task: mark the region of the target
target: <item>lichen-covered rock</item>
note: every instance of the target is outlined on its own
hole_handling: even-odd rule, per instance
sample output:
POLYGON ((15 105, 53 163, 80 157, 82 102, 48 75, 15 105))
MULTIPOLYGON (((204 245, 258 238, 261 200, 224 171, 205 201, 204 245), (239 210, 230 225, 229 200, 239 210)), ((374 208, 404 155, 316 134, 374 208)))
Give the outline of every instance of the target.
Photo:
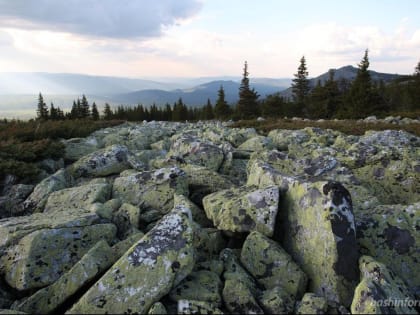
POLYGON ((217 274, 213 272, 209 271, 202 270, 200 271, 193 272, 186 277, 180 284, 173 288, 169 294, 169 296, 173 301, 186 300, 193 300, 202 301, 214 304, 216 306, 220 307, 222 303, 221 291, 222 289, 222 282, 217 274))
POLYGON ((2 260, 4 271, 5 279, 10 286, 18 290, 25 290, 42 287, 50 284, 55 281, 67 271, 93 246, 102 239, 106 240, 108 243, 112 243, 116 235, 116 227, 112 224, 96 224, 91 226, 77 227, 68 227, 37 230, 21 238, 17 244, 8 248, 2 260))
POLYGON ((113 252, 105 240, 101 240, 94 246, 67 272, 51 285, 40 290, 18 305, 15 309, 29 313, 47 314, 52 312, 87 283, 100 273, 104 271, 116 260, 113 252))
POLYGON ((207 217, 212 220, 214 225, 219 229, 232 232, 248 232, 256 230, 268 236, 272 236, 274 229, 275 220, 277 215, 279 202, 279 190, 277 186, 272 186, 260 189, 253 187, 243 186, 243 187, 224 190, 208 195, 203 200, 203 204, 207 217))
POLYGON ((281 243, 310 279, 309 290, 330 300, 346 306, 350 305, 354 288, 359 278, 357 264, 359 255, 356 239, 356 232, 351 197, 349 193, 339 182, 318 182, 312 183, 295 181, 281 198, 280 225, 278 230, 281 235, 281 243))
POLYGON ((183 159, 188 163, 191 164, 204 166, 210 170, 217 171, 220 167, 223 161, 224 157, 223 150, 209 141, 204 141, 197 137, 186 135, 184 135, 175 140, 171 146, 168 156, 177 156, 183 159))
POLYGON ((216 307, 213 304, 203 301, 187 300, 183 299, 185 300, 179 300, 178 303, 177 310, 178 314, 224 314, 220 309, 216 307))
POLYGON ((223 277, 225 280, 222 296, 226 307, 230 312, 237 314, 261 314, 263 311, 256 300, 257 292, 257 287, 254 280, 241 265, 231 249, 224 249, 220 254, 221 259, 224 263, 224 270, 223 277))
POLYGON ((283 151, 287 151, 290 144, 295 143, 300 145, 301 144, 309 141, 310 135, 304 130, 292 130, 276 129, 269 132, 268 137, 271 138, 274 144, 278 150, 283 151))
POLYGON ((351 307, 352 314, 418 314, 415 308, 418 301, 412 296, 402 280, 383 264, 376 261, 371 257, 367 256, 362 256, 359 261, 361 274, 361 281, 355 290, 354 297, 351 307))
POLYGON ((292 297, 300 298, 306 290, 307 277, 297 264, 292 260, 291 256, 287 253, 274 241, 258 232, 254 231, 249 234, 244 243, 242 248, 240 260, 243 265, 253 276, 263 289, 270 289, 279 286, 285 289, 292 297))
POLYGON ((171 168, 167 168, 150 171, 141 172, 121 177, 115 179, 112 191, 113 198, 119 198, 127 203, 137 206, 141 206, 143 210, 153 209, 157 211, 162 215, 167 213, 174 207, 173 198, 174 194, 188 195, 188 183, 186 173, 178 168, 175 167, 171 168))
POLYGON ((131 247, 108 271, 104 276, 95 283, 70 310, 68 313, 117 313, 130 312, 146 313, 154 303, 159 301, 163 296, 169 293, 172 288, 180 283, 192 270, 194 265, 193 230, 190 210, 186 208, 176 207, 169 213, 150 231, 136 244, 131 247))
POLYGON ((420 296, 420 276, 418 269, 420 258, 420 253, 418 249, 420 246, 420 236, 418 231, 420 223, 420 202, 410 205, 380 205, 357 213, 357 239, 363 254, 371 256, 385 265, 402 279, 403 279, 413 294, 420 296))
POLYGON ((305 294, 302 299, 298 305, 296 309, 296 314, 323 314, 327 313, 328 307, 327 301, 324 297, 318 296, 312 293, 305 293, 305 294))
POLYGON ((129 235, 128 237, 123 240, 118 242, 112 246, 112 249, 114 253, 114 256, 118 259, 127 251, 128 251, 130 247, 137 243, 144 235, 144 233, 140 231, 129 235))
POLYGON ((268 290, 264 290, 258 297, 258 301, 264 311, 265 314, 290 314, 294 311, 295 298, 290 296, 290 294, 281 287, 278 286, 268 290))
POLYGON ((98 202, 103 203, 110 199, 111 193, 111 186, 106 183, 102 183, 94 184, 90 184, 64 189, 51 193, 48 198, 44 210, 44 212, 50 213, 56 211, 69 211, 76 208, 83 209, 83 208, 87 209, 91 205, 98 202))
POLYGON ((25 210, 33 212, 37 210, 41 211, 44 207, 49 195, 53 192, 66 188, 70 186, 72 181, 72 178, 65 169, 61 169, 52 175, 44 179, 39 183, 35 187, 33 191, 25 201, 24 206, 25 210))
POLYGON ((94 152, 81 158, 70 166, 69 165, 68 171, 74 178, 85 177, 96 177, 107 176, 113 174, 118 174, 124 170, 132 167, 132 163, 130 163, 129 158, 131 154, 126 146, 120 145, 113 145, 94 152))
POLYGON ((113 215, 111 220, 117 227, 118 231, 117 236, 121 239, 125 239, 128 235, 139 232, 140 214, 140 208, 127 203, 123 203, 119 209, 113 215))
POLYGON ((240 145, 238 146, 237 150, 249 151, 253 152, 256 151, 269 150, 274 148, 273 142, 271 138, 263 136, 256 136, 254 137, 249 139, 244 142, 240 145))

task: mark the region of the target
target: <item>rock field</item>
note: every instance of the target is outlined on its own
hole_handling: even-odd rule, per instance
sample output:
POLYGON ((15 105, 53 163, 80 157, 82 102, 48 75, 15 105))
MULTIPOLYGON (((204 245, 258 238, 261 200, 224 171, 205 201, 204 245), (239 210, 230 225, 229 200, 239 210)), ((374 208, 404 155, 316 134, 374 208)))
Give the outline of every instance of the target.
POLYGON ((403 131, 370 131, 361 136, 351 136, 335 131, 309 127, 301 130, 273 130, 264 137, 251 128, 238 129, 221 122, 176 123, 163 122, 145 122, 137 124, 129 123, 97 131, 86 138, 63 140, 66 146, 65 160, 47 162, 53 171, 35 186, 22 184, 6 185, 0 199, 0 313, 32 313, 219 314, 282 314, 293 313, 380 314, 417 314, 420 309, 420 138, 403 131))

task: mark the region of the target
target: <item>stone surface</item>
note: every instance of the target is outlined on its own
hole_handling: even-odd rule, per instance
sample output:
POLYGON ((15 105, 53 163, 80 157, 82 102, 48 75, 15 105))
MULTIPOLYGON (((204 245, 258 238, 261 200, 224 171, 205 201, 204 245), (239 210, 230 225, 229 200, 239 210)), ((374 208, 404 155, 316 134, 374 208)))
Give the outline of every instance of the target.
POLYGON ((110 313, 134 312, 146 313, 152 305, 170 292, 171 288, 178 284, 192 271, 194 263, 193 230, 190 209, 178 207, 169 213, 150 231, 124 254, 99 281, 94 284, 71 309, 69 314, 84 313, 110 313))
POLYGON ((306 293, 303 297, 301 301, 299 303, 297 308, 296 309, 296 314, 323 314, 327 313, 328 307, 327 301, 326 301, 324 297, 316 296, 315 294, 311 293, 306 293))
POLYGON ((277 215, 279 202, 279 190, 277 186, 272 186, 261 189, 255 187, 243 186, 243 187, 227 189, 206 196, 203 200, 203 205, 207 216, 217 228, 225 231, 238 232, 248 232, 256 230, 268 236, 272 236, 274 230, 275 220, 277 215))
POLYGON ((291 256, 282 249, 279 244, 258 232, 254 231, 249 234, 244 243, 242 248, 240 260, 243 265, 251 274, 263 289, 272 289, 279 286, 289 293, 293 297, 300 298, 306 290, 307 281, 307 277, 297 264, 292 260, 291 256))
POLYGON ((361 281, 358 285, 355 290, 353 301, 351 305, 351 310, 352 314, 417 314, 415 307, 416 300, 410 293, 402 280, 391 271, 383 264, 376 261, 371 256, 361 256, 360 261, 361 281))

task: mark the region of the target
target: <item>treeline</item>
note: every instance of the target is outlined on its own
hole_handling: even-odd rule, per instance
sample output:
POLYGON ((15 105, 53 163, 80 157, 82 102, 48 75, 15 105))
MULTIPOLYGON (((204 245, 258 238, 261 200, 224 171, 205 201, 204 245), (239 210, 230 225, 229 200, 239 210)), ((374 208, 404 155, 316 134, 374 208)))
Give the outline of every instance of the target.
POLYGON ((206 104, 191 106, 186 105, 181 98, 173 104, 166 104, 162 107, 155 104, 148 107, 139 104, 135 106, 128 106, 120 105, 114 108, 106 103, 101 116, 95 103, 90 106, 85 96, 73 102, 71 112, 64 114, 60 108, 55 108, 52 103, 48 110, 40 92, 38 103, 37 117, 44 120, 67 119, 97 119, 111 120, 116 119, 134 121, 150 120, 173 121, 186 121, 209 120, 213 119, 226 120, 252 119, 260 116, 272 118, 281 117, 300 117, 312 119, 354 119, 361 118, 371 115, 383 116, 391 114, 420 115, 420 61, 417 65, 413 75, 403 76, 389 83, 373 81, 368 70, 369 66, 368 50, 367 49, 358 67, 356 78, 352 81, 344 79, 336 80, 334 70, 329 71, 329 78, 324 82, 318 81, 313 87, 308 77, 307 66, 305 56, 301 58, 299 66, 292 83, 292 97, 286 98, 280 93, 269 95, 262 100, 255 90, 250 87, 247 61, 244 65, 243 75, 238 93, 240 98, 236 104, 227 104, 223 87, 219 88, 217 102, 213 105, 208 99, 206 104))

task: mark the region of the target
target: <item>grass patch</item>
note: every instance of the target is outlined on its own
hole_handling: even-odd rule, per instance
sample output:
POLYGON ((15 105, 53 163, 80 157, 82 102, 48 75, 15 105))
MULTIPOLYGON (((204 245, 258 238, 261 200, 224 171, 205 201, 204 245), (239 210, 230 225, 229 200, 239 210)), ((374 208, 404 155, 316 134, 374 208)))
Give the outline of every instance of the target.
POLYGON ((403 130, 420 137, 420 124, 414 123, 403 125, 398 125, 382 122, 371 123, 365 122, 359 122, 355 120, 340 120, 336 121, 332 120, 318 121, 310 121, 286 119, 267 119, 263 121, 259 121, 255 120, 245 120, 236 122, 230 126, 232 127, 239 128, 255 128, 260 134, 267 135, 271 130, 278 129, 287 129, 291 130, 302 129, 306 127, 316 127, 324 129, 330 129, 339 131, 349 135, 362 135, 367 131, 372 130, 376 131, 389 130, 403 130))

